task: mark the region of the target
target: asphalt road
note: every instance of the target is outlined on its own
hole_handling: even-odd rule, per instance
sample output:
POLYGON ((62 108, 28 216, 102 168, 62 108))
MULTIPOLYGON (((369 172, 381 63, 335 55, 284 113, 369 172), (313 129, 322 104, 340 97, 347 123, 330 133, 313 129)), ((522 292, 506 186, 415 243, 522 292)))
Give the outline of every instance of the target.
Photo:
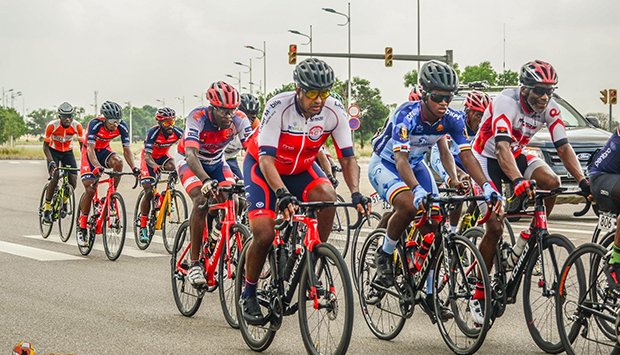
MULTIPOLYGON (((220 354, 250 353, 238 331, 228 327, 222 315, 217 293, 207 295, 198 313, 190 319, 180 315, 175 306, 170 285, 170 259, 159 239, 145 252, 137 249, 130 234, 123 255, 115 262, 108 261, 102 250, 94 250, 88 258, 80 256, 73 236, 67 243, 60 242, 56 228, 47 241, 39 236, 37 211, 40 192, 46 177, 45 166, 42 161, 0 161, 0 271, 0 352, 8 352, 18 341, 28 341, 34 344, 39 353, 74 354, 131 353, 191 353, 202 352, 220 354)), ((356 297, 354 330, 349 352, 353 354, 422 353, 450 353, 437 329, 421 311, 417 310, 398 337, 392 341, 383 341, 374 337, 361 316, 356 297)), ((490 331, 479 353, 484 354, 511 353, 542 353, 530 338, 523 316, 521 300, 510 306, 490 331)), ((584 218, 575 219, 571 214, 575 206, 559 206, 550 220, 550 230, 567 235, 577 245, 589 240, 597 220, 591 212, 584 218)), ((278 354, 305 354, 296 316, 287 317, 267 353, 278 354)), ((131 190, 130 179, 125 178, 120 188, 129 210, 128 217, 133 209, 138 190, 131 190)), ((366 176, 367 163, 362 163, 362 188, 365 193, 371 192, 366 176)), ((82 194, 83 188, 79 186, 76 195, 82 194)), ((525 223, 517 223, 514 228, 523 227, 525 223)), ((96 248, 102 245, 98 240, 96 248)))

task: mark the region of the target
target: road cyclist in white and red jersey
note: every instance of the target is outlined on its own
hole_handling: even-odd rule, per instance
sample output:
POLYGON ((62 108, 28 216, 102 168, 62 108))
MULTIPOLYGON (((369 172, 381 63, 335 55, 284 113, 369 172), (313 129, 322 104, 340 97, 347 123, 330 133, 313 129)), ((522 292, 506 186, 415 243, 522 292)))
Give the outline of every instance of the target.
MULTIPOLYGON (((84 143, 84 137, 83 128, 81 124, 73 119, 75 111, 74 107, 66 101, 58 107, 58 118, 50 122, 46 127, 43 148, 47 161, 50 180, 46 193, 44 205, 43 218, 46 223, 51 223, 51 200, 57 185, 59 177, 57 169, 59 163, 66 167, 77 168, 72 142, 76 136, 81 148, 84 143)), ((77 181, 77 171, 69 171, 69 182, 75 190, 77 181)), ((66 196, 67 200, 70 197, 66 196)), ((68 202, 64 201, 65 205, 68 202)))
MULTIPOLYGON (((475 155, 483 169, 486 176, 501 190, 503 181, 511 183, 514 189, 515 203, 507 207, 507 211, 520 210, 525 198, 533 199, 535 193, 529 179, 535 180, 539 188, 549 190, 559 187, 561 182, 559 178, 544 161, 532 154, 525 153, 524 149, 534 135, 546 124, 559 156, 569 173, 573 175, 578 182, 584 196, 590 196, 590 187, 572 147, 568 141, 565 126, 559 106, 552 97, 558 82, 557 73, 550 63, 539 60, 534 60, 522 66, 519 77, 520 87, 506 89, 494 98, 482 117, 480 128, 472 145, 475 155)), ((479 246, 480 251, 489 269, 496 251, 498 241, 502 234, 503 225, 501 221, 491 217, 486 224, 484 237, 479 246)), ((547 214, 551 212, 555 202, 555 197, 545 200, 547 214)))
MULTIPOLYGON (((247 252, 245 285, 240 301, 243 318, 250 325, 260 324, 263 318, 256 296, 257 282, 264 263, 275 236, 275 218, 277 212, 281 212, 285 219, 290 219, 295 212, 295 207, 299 200, 308 201, 336 201, 336 192, 315 160, 326 139, 331 136, 342 168, 345 181, 352 194, 352 201, 361 213, 370 206, 370 200, 359 192, 359 168, 353 149, 350 129, 344 107, 329 95, 334 82, 334 74, 332 68, 322 60, 310 58, 298 63, 292 76, 296 85, 295 91, 282 93, 274 97, 266 103, 258 133, 252 136, 244 163, 244 172, 247 198, 249 206, 249 217, 253 238, 247 252)), ((335 208, 324 208, 318 214, 318 230, 321 241, 326 242, 332 227, 335 208)))
MULTIPOLYGON (((240 104, 240 95, 234 87, 222 81, 212 83, 206 94, 209 105, 192 110, 186 120, 185 132, 178 148, 179 153, 185 157, 177 163, 177 169, 181 182, 192 200, 193 206, 190 218, 191 249, 190 254, 191 267, 188 272, 188 278, 193 287, 203 287, 206 283, 204 267, 199 259, 208 210, 197 208, 207 202, 207 197, 212 191, 214 181, 221 185, 234 184, 235 180, 234 176, 224 157, 224 150, 237 135, 242 145, 246 146, 246 141, 251 132, 251 125, 245 114, 237 109, 240 104)), ((208 214, 209 225, 215 216, 208 214)))

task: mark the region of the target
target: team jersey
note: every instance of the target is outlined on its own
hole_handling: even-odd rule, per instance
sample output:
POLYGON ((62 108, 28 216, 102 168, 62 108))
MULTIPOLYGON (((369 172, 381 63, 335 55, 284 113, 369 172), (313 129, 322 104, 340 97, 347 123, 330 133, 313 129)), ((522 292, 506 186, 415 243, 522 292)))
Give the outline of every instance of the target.
POLYGON ((96 149, 108 149, 111 141, 120 135, 122 143, 124 147, 130 145, 129 130, 127 125, 122 119, 114 131, 109 131, 105 126, 105 121, 104 117, 97 117, 88 122, 87 143, 90 144, 94 144, 96 149))
POLYGON ((593 158, 588 170, 590 176, 599 173, 620 174, 620 126, 617 129, 601 149, 593 158))
POLYGON ((239 137, 241 144, 245 146, 247 140, 252 130, 247 116, 242 112, 238 110, 234 112, 231 126, 225 129, 219 129, 213 121, 212 113, 208 106, 195 108, 189 115, 186 120, 186 126, 183 138, 178 147, 179 154, 185 155, 185 151, 186 147, 192 147, 198 149, 198 158, 204 163, 210 165, 217 164, 223 160, 224 150, 228 144, 232 141, 235 136, 239 137))
MULTIPOLYGON (((243 146, 238 136, 235 136, 233 140, 227 146, 225 150, 225 159, 227 160, 232 159, 236 159, 236 158, 238 154, 243 148, 243 146)), ((260 124, 260 120, 256 117, 253 122, 251 124, 252 131, 254 131, 260 124)))
MULTIPOLYGON (((461 151, 459 145, 450 137, 448 137, 449 147, 452 154, 452 155, 457 156, 461 151)), ((476 132, 471 129, 465 123, 465 137, 468 143, 472 144, 471 143, 476 134, 476 132)))
POLYGON ((253 135, 248 146, 248 152, 257 162, 262 155, 275 157, 275 167, 281 175, 295 175, 306 171, 311 168, 321 147, 327 138, 331 135, 338 157, 348 157, 354 155, 352 144, 351 133, 348 123, 348 117, 342 104, 332 97, 328 97, 323 108, 318 114, 306 119, 298 106, 295 92, 284 92, 272 98, 266 105, 257 134, 253 135))
POLYGON ((159 125, 157 125, 148 130, 144 145, 145 153, 150 153, 154 160, 167 155, 171 146, 183 137, 183 131, 178 127, 173 127, 173 132, 167 136, 164 133, 159 125))
POLYGON ((82 125, 76 121, 74 119, 68 128, 63 127, 59 119, 55 119, 49 123, 46 128, 44 141, 48 143, 50 148, 61 152, 72 151, 73 147, 72 144, 74 136, 77 135, 78 142, 84 143, 84 134, 82 125))
POLYGON ((497 141, 506 141, 510 143, 514 157, 521 155, 523 147, 527 145, 532 137, 546 124, 549 130, 553 142, 556 148, 568 142, 565 126, 559 105, 551 98, 546 109, 540 113, 530 111, 520 99, 520 92, 518 88, 504 89, 500 94, 496 96, 485 111, 481 120, 480 128, 473 144, 473 149, 484 157, 496 159, 495 146, 497 141))
POLYGON ((449 108, 443 116, 433 124, 422 121, 420 101, 404 102, 386 123, 382 131, 374 137, 371 143, 375 154, 379 155, 382 159, 395 164, 394 153, 399 152, 409 153, 409 162, 411 166, 415 166, 423 160, 424 156, 439 139, 448 133, 458 148, 459 152, 470 149, 470 145, 466 137, 467 133, 464 121, 464 113, 449 108))

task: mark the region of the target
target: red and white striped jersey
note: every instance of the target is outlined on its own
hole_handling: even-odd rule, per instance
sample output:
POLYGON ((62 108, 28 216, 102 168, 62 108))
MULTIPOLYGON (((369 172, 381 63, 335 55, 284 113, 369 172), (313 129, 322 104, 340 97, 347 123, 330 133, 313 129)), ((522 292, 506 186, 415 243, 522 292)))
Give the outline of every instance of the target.
POLYGON ((78 121, 73 120, 68 128, 64 128, 58 119, 49 122, 46 128, 44 141, 48 143, 50 148, 62 152, 71 151, 73 148, 72 143, 75 135, 79 141, 84 143, 84 134, 82 125, 78 121))

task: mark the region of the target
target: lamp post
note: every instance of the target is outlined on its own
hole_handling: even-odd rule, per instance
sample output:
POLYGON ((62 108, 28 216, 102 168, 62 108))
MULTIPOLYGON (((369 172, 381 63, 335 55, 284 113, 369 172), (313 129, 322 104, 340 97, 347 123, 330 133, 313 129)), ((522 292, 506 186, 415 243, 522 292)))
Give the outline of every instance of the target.
POLYGON ((182 106, 183 118, 185 118, 185 98, 184 96, 182 97, 176 97, 176 99, 182 102, 182 106))
POLYGON ((350 56, 351 52, 351 27, 350 6, 350 1, 348 4, 348 10, 347 14, 342 13, 335 10, 331 8, 321 8, 327 12, 337 14, 345 17, 348 20, 342 24, 337 25, 342 26, 348 25, 348 52, 349 56, 348 61, 348 74, 347 97, 347 106, 351 106, 351 60, 350 56))
POLYGON ((162 107, 165 107, 165 99, 156 99, 156 102, 158 102, 162 104, 162 107))
POLYGON ((130 141, 133 142, 133 138, 132 131, 133 133, 132 124, 132 110, 133 108, 130 101, 128 101, 124 103, 128 106, 129 110, 129 133, 130 141))
POLYGON ((249 74, 250 90, 250 94, 254 93, 253 92, 252 77, 252 60, 250 57, 249 61, 249 65, 244 64, 238 61, 236 62, 234 62, 234 64, 245 67, 249 69, 249 74))
POLYGON ((22 96, 22 92, 20 91, 15 92, 11 93, 11 108, 14 108, 14 101, 15 97, 17 97, 22 96))
MULTIPOLYGON (((417 49, 417 54, 419 57, 421 52, 420 49, 420 0, 417 0, 417 49)), ((420 71, 420 61, 417 61, 417 67, 418 77, 419 79, 420 71)))
POLYGON ((310 25, 310 30, 309 35, 296 30, 288 30, 288 32, 302 36, 303 36, 309 39, 308 43, 304 43, 303 45, 310 45, 310 54, 314 53, 313 52, 313 46, 312 29, 312 25, 310 25))
POLYGON ((254 47, 250 45, 246 45, 245 48, 246 48, 258 51, 262 53, 262 57, 258 57, 255 59, 263 59, 264 68, 263 69, 263 95, 266 95, 266 47, 266 43, 267 42, 263 41, 263 48, 262 50, 254 47))
POLYGON ((237 85, 240 91, 241 89, 241 72, 240 74, 239 72, 238 77, 236 77, 230 74, 226 74, 225 76, 233 79, 237 81, 237 85))
POLYGON ((204 96, 202 95, 192 95, 196 98, 200 100, 201 104, 201 106, 204 106, 204 96))

